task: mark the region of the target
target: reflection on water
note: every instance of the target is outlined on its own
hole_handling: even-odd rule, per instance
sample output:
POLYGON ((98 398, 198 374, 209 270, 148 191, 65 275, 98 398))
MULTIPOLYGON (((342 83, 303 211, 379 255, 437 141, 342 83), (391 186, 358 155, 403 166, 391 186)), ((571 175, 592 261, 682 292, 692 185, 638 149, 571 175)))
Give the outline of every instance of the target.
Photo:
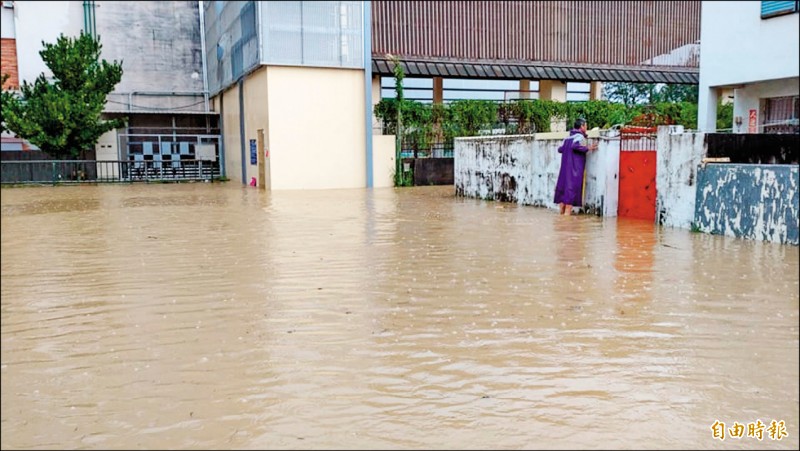
POLYGON ((543 209, 453 197, 452 187, 262 193, 230 183, 2 189, 2 448, 713 448, 798 448, 798 248, 654 227, 646 222, 585 216, 564 217, 543 209), (780 441, 750 438, 714 440, 710 426, 716 421, 745 423, 784 419, 789 435, 780 441))

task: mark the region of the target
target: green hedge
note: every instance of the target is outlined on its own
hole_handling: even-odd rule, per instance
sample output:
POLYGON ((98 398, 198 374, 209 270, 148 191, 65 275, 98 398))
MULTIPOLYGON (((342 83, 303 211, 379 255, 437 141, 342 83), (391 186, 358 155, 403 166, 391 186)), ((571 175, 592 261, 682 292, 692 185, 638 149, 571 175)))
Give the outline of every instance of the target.
MULTIPOLYGON (((579 117, 586 118, 589 130, 596 127, 603 129, 619 124, 647 125, 652 126, 670 124, 682 125, 688 129, 695 129, 697 125, 697 104, 688 102, 660 103, 628 107, 623 104, 601 100, 568 103, 546 100, 522 100, 505 103, 483 100, 460 100, 445 104, 432 104, 404 99, 402 110, 404 137, 422 149, 432 142, 451 142, 455 136, 477 136, 483 130, 503 128, 507 134, 518 133, 524 134, 551 131, 551 121, 556 120, 566 120, 567 128, 579 117)), ((383 122, 386 133, 396 134, 397 100, 392 98, 382 99, 375 107, 373 114, 383 122)), ((732 105, 719 105, 717 128, 724 129, 732 127, 732 105)))

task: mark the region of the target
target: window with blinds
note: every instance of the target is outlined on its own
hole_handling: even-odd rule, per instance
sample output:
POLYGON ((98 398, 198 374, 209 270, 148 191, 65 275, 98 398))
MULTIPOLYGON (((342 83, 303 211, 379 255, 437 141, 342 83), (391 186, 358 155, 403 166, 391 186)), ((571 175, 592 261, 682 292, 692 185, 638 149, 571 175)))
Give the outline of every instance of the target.
POLYGON ((785 97, 767 98, 765 102, 764 133, 800 133, 800 96, 787 96, 785 97))
POLYGON ((761 1, 761 18, 764 19, 797 12, 800 10, 800 1, 761 1))

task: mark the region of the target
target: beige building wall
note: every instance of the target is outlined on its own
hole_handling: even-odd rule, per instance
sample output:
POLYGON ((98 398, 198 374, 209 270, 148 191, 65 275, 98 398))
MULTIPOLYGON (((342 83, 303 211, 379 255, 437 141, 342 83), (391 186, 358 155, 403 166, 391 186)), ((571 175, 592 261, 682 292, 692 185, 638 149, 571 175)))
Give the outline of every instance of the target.
POLYGON ((603 82, 590 82, 590 100, 603 100, 603 82))
POLYGON ((309 189, 360 188, 366 186, 366 167, 364 70, 322 68, 268 66, 267 73, 269 120, 269 146, 271 162, 271 189, 309 189))
MULTIPOLYGON (((251 140, 258 142, 258 130, 263 130, 265 141, 265 147, 269 149, 269 135, 268 86, 268 73, 266 65, 261 67, 247 76, 244 83, 245 137, 245 162, 247 174, 246 179, 247 184, 254 176, 260 184, 258 169, 258 164, 252 164, 250 157, 250 144, 251 140)), ((258 159, 265 158, 264 152, 259 151, 258 159)), ((270 189, 270 185, 265 183, 265 188, 270 189)), ((239 134, 238 128, 235 133, 239 134)), ((270 179, 268 174, 266 180, 270 179)))
POLYGON ((558 80, 540 80, 539 85, 539 99, 546 100, 550 100, 562 102, 566 102, 567 98, 567 89, 566 82, 558 80))
POLYGON ((225 150, 225 162, 226 176, 233 182, 242 183, 241 160, 241 145, 239 123, 239 101, 238 86, 234 85, 215 98, 215 105, 216 111, 221 111, 223 123, 221 132, 223 137, 225 150))

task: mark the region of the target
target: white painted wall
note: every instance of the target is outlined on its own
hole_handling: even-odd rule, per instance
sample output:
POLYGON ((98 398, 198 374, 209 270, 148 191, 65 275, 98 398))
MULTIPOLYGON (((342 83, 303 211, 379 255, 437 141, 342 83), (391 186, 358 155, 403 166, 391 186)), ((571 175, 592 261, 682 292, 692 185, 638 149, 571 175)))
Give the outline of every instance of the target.
POLYGON ((83 28, 83 7, 81 1, 15 1, 16 23, 15 27, 18 64, 20 83, 24 81, 31 83, 43 72, 49 77, 53 75, 39 56, 39 52, 43 49, 42 42, 55 43, 59 35, 78 36, 83 28))
MULTIPOLYGON (((521 204, 557 209, 553 199, 562 157, 557 151, 566 133, 547 133, 540 140, 538 135, 527 135, 457 138, 454 147, 454 182, 457 195, 492 200, 507 200, 521 204)), ((606 139, 600 139, 598 150, 589 154, 587 158, 586 183, 583 210, 606 216, 616 216, 618 204, 619 141, 608 133, 602 133, 606 139)), ((590 137, 599 135, 596 131, 590 137)))
POLYGON ((796 13, 761 20, 761 1, 703 1, 701 12, 701 53, 700 68, 702 80, 701 86, 718 86, 795 77, 800 73, 800 15, 796 13))
POLYGON ((789 85, 794 84, 794 95, 798 93, 797 77, 800 73, 800 16, 796 13, 761 20, 761 1, 703 1, 701 13, 701 46, 699 94, 698 129, 705 131, 715 131, 716 113, 716 97, 713 87, 734 86, 762 81, 783 79, 789 85))
POLYGON ((373 135, 373 188, 394 187, 395 157, 395 135, 373 135))
POLYGON ((0 10, 0 37, 4 38, 13 39, 16 37, 15 32, 15 16, 13 8, 7 8, 3 6, 0 10))
POLYGON ((670 134, 670 126, 660 126, 657 132, 657 160, 656 183, 657 188, 656 210, 657 222, 664 226, 690 229, 694 220, 696 197, 697 175, 698 167, 706 153, 703 133, 682 133, 670 134))

